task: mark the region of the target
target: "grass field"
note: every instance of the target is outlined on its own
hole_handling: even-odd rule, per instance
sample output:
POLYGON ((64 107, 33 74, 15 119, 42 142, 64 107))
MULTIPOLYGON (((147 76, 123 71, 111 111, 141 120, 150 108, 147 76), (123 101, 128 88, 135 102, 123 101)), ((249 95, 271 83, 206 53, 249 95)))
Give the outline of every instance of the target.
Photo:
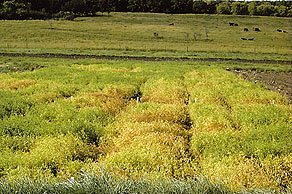
POLYGON ((290 18, 225 16, 113 13, 110 17, 78 18, 74 21, 21 21, 0 21, 0 52, 5 53, 44 53, 105 55, 162 56, 179 57, 186 56, 207 58, 211 57, 241 59, 270 59, 272 63, 243 63, 236 60, 227 62, 189 61, 98 60, 94 59, 18 57, 0 56, 0 193, 137 193, 291 193, 292 169, 291 102, 279 93, 269 90, 263 85, 247 81, 226 69, 239 69, 262 71, 292 72, 292 65, 277 63, 278 60, 291 61, 290 33, 277 33, 273 28, 289 29, 290 18), (261 32, 243 32, 242 26, 250 28, 256 26, 262 28, 261 32), (256 37, 255 41, 241 42, 241 36, 256 37), (235 21, 241 25, 237 28, 227 26, 229 21, 235 21), (154 36, 154 31, 160 35, 154 36), (169 26, 172 21, 175 25, 169 26))
POLYGON ((208 15, 179 15, 157 14, 133 13, 112 13, 109 17, 103 16, 92 18, 78 18, 74 21, 54 20, 45 21, 41 20, 37 21, 0 21, 0 52, 37 53, 64 53, 71 54, 76 53, 98 55, 122 55, 145 56, 163 56, 180 57, 184 56, 205 58, 212 57, 257 59, 291 60, 291 29, 292 18, 260 17, 208 15), (280 33, 275 30, 279 29, 286 29, 289 33, 280 33), (240 38, 255 38, 255 41, 244 41, 240 38), (237 22, 239 26, 229 26, 228 22, 237 22), (253 31, 252 27, 259 27, 262 32, 257 32, 253 31), (244 32, 242 28, 248 28, 249 32, 244 32), (168 25, 173 22, 175 25, 168 25))

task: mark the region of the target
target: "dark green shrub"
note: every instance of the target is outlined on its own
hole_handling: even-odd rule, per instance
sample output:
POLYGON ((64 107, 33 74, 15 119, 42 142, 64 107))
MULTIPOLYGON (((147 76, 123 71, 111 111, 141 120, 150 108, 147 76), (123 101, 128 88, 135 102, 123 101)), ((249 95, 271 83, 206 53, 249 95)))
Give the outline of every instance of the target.
POLYGON ((71 12, 61 11, 54 15, 55 18, 57 18, 73 21, 75 18, 75 14, 71 12))
POLYGON ((50 18, 50 14, 45 12, 45 11, 30 10, 29 15, 30 18, 35 19, 45 19, 50 18))
POLYGON ((2 14, 0 14, 4 17, 0 19, 24 19, 28 18, 29 8, 30 7, 26 4, 25 3, 14 0, 6 0, 8 1, 4 1, 2 5, 2 14))
POLYGON ((257 2, 253 1, 248 4, 248 9, 249 15, 257 15, 257 2))
POLYGON ((286 6, 281 5, 279 6, 275 6, 274 8, 275 14, 274 15, 279 17, 283 17, 287 16, 288 10, 286 6))
POLYGON ((207 2, 206 2, 202 0, 196 0, 198 1, 193 1, 193 13, 198 14, 208 13, 207 12, 208 5, 207 2))
POLYGON ((223 2, 216 5, 216 10, 217 14, 231 14, 230 3, 228 2, 223 2))
POLYGON ((245 1, 244 3, 242 2, 232 2, 231 11, 232 14, 237 15, 248 15, 248 5, 245 1))
POLYGON ((263 3, 258 6, 257 7, 257 15, 266 16, 270 16, 274 14, 274 7, 270 2, 267 2, 263 3))

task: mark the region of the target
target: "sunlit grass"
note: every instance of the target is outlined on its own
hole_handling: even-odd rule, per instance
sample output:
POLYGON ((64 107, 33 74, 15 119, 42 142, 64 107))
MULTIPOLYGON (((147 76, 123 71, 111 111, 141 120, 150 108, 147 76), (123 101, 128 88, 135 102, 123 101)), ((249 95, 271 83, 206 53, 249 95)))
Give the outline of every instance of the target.
POLYGON ((291 18, 260 17, 226 16, 220 15, 180 15, 133 13, 113 13, 108 17, 78 18, 74 21, 53 20, 49 21, 0 21, 0 49, 2 52, 51 53, 75 53, 101 55, 127 55, 150 56, 170 56, 181 57, 183 56, 205 58, 212 57, 235 58, 264 59, 278 59, 291 60, 291 48, 289 47, 290 26, 291 18), (231 21, 239 23, 239 27, 230 27, 227 23, 231 21), (286 29, 289 33, 277 33, 276 28, 286 29), (242 41, 240 37, 255 38, 255 41, 242 41), (262 32, 256 32, 251 29, 258 26, 262 32), (250 32, 243 32, 244 27, 250 28, 250 32), (168 23, 175 23, 172 27, 168 23), (154 36, 155 32, 159 36, 154 36))

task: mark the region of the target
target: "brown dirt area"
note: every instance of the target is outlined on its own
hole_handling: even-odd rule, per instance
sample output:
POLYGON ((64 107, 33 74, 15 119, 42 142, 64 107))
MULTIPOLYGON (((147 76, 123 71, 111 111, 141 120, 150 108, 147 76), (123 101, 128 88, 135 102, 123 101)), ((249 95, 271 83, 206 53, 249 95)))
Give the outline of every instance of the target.
POLYGON ((132 60, 153 61, 197 61, 218 62, 228 62, 253 63, 274 64, 291 65, 291 61, 287 60, 261 60, 251 59, 229 58, 200 58, 178 57, 154 57, 148 56, 150 57, 142 56, 126 56, 104 55, 96 55, 76 54, 72 54, 50 53, 1 53, 0 51, 0 56, 15 57, 30 57, 51 58, 62 58, 81 59, 88 58, 92 59, 111 60, 132 60))
POLYGON ((241 76, 245 79, 248 80, 256 82, 254 83, 264 84, 268 89, 276 91, 286 96, 290 105, 292 102, 292 72, 275 72, 271 71, 265 72, 252 71, 244 70, 234 70, 235 73, 241 76))

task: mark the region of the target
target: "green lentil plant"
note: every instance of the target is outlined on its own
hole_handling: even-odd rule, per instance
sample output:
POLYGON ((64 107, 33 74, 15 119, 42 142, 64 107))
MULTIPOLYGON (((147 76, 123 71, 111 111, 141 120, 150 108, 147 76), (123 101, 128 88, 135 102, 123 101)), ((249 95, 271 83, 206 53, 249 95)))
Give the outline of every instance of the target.
MULTIPOLYGON (((0 138, 1 146, 0 144, 0 149, 3 150, 10 150, 13 152, 21 151, 22 152, 28 152, 33 144, 35 140, 35 139, 29 136, 28 137, 16 136, 9 136, 1 135, 0 138)), ((2 151, 1 152, 2 154, 2 151)))
POLYGON ((32 79, 17 79, 13 78, 9 75, 1 75, 0 78, 1 82, 0 87, 0 89, 11 90, 17 90, 27 88, 27 87, 35 85, 36 81, 32 79))
POLYGON ((189 154, 188 149, 188 131, 187 133, 188 116, 187 108, 185 102, 187 98, 187 92, 180 86, 184 85, 176 79, 157 78, 150 81, 146 81, 141 87, 142 98, 141 102, 133 102, 122 112, 117 116, 117 120, 111 125, 107 129, 109 136, 102 145, 105 155, 101 160, 100 164, 110 171, 121 177, 133 177, 137 178, 142 176, 154 179, 165 177, 171 177, 182 178, 193 177, 196 173, 195 163, 189 154))
POLYGON ((131 106, 128 107, 123 114, 119 115, 117 119, 125 121, 129 120, 133 122, 146 122, 159 121, 163 121, 171 123, 175 123, 183 125, 185 124, 186 125, 189 120, 188 115, 188 113, 187 106, 178 104, 162 104, 154 102, 147 102, 143 103, 139 103, 137 105, 136 103, 131 106))
POLYGON ((34 105, 34 102, 31 100, 20 95, 16 92, 8 91, 4 90, 0 90, 0 118, 2 119, 6 117, 9 117, 13 115, 25 116, 26 112, 31 109, 34 105))
POLYGON ((98 159, 98 152, 96 147, 92 145, 87 144, 83 142, 79 139, 71 135, 66 136, 62 135, 61 136, 51 137, 50 136, 39 138, 30 146, 30 151, 26 153, 18 152, 12 155, 8 155, 8 160, 11 164, 9 169, 4 169, 9 173, 4 177, 9 180, 13 180, 20 179, 26 176, 36 179, 47 178, 53 178, 55 177, 63 179, 73 175, 81 171, 82 163, 84 163, 88 160, 90 161, 98 159))
POLYGON ((0 73, 18 72, 33 71, 37 69, 43 68, 44 66, 37 64, 25 62, 24 63, 20 62, 16 63, 14 62, 12 63, 6 63, 0 66, 0 73))
POLYGON ((182 80, 177 79, 161 78, 159 79, 155 79, 149 80, 142 85, 141 90, 143 96, 142 100, 145 102, 151 101, 149 102, 166 103, 186 103, 188 100, 188 95, 183 84, 182 80))
POLYGON ((189 106, 190 119, 192 123, 194 129, 196 133, 199 132, 211 132, 209 133, 227 130, 232 128, 230 118, 229 120, 230 114, 226 109, 222 108, 222 106, 218 105, 203 103, 197 102, 195 103, 191 103, 189 106))
POLYGON ((186 80, 190 97, 190 117, 193 124, 191 142, 191 149, 194 156, 198 158, 201 173, 205 175, 211 180, 216 182, 220 182, 234 190, 261 188, 272 188, 278 190, 286 190, 291 186, 291 182, 287 181, 285 175, 289 176, 291 163, 290 159, 291 149, 292 148, 290 132, 291 118, 291 107, 287 103, 286 99, 275 92, 269 91, 262 87, 250 82, 246 82, 230 73, 214 68, 206 68, 208 69, 198 70, 187 74, 186 80))
POLYGON ((46 123, 39 117, 35 115, 29 115, 31 114, 23 116, 24 115, 14 115, 7 118, 7 117, 0 121, 0 126, 1 124, 0 131, 0 135, 14 137, 14 136, 27 137, 34 137, 50 133, 49 131, 45 129, 45 127, 46 123))
POLYGON ((211 68, 200 69, 200 71, 194 71, 187 74, 187 83, 190 87, 189 91, 190 95, 190 101, 195 102, 210 103, 214 103, 220 105, 225 105, 231 106, 234 104, 242 103, 247 104, 259 103, 266 104, 287 104, 287 100, 282 96, 276 93, 271 91, 267 91, 263 86, 255 84, 251 82, 247 82, 237 77, 233 73, 224 71, 224 70, 215 67, 215 68, 209 67, 211 68))
MULTIPOLYGON (((192 165, 186 149, 187 145, 187 133, 182 131, 181 127, 179 125, 171 124, 164 122, 147 122, 143 123, 125 123, 122 130, 121 134, 116 136, 115 138, 110 139, 106 148, 106 157, 102 160, 101 164, 107 167, 106 168, 120 176, 124 176, 139 177, 144 176, 152 178, 165 177, 178 177, 182 178, 194 176, 196 170, 192 165)), ((116 127, 121 127, 118 123, 116 127)))

